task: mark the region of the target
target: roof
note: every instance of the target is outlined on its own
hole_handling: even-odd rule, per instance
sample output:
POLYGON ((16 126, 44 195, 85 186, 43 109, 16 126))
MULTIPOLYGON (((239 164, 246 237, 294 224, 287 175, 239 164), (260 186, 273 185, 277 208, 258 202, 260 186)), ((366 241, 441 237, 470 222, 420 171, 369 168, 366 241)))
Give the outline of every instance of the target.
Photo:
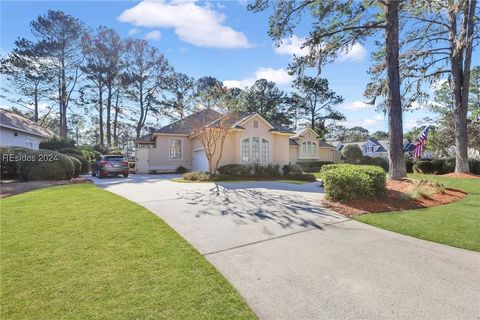
POLYGON ((319 140, 319 147, 325 147, 334 148, 336 147, 322 140, 319 140))
POLYGON ((184 118, 171 123, 159 129, 154 131, 154 133, 173 134, 190 134, 195 128, 199 128, 211 123, 216 120, 222 116, 222 114, 214 110, 210 109, 203 109, 184 118))
POLYGON ((152 133, 148 133, 148 134, 142 136, 135 140, 135 142, 148 143, 154 143, 154 141, 152 133))
POLYGON ((294 140, 293 139, 289 139, 289 145, 292 146, 299 146, 298 142, 297 142, 294 140))
POLYGON ((39 125, 39 124, 11 111, 0 108, 0 126, 3 127, 12 129, 24 132, 30 134, 42 137, 46 137, 53 136, 53 132, 50 130, 39 125))
POLYGON ((313 130, 311 130, 311 128, 307 126, 308 127, 304 127, 293 131, 295 134, 295 135, 291 137, 293 138, 297 138, 301 136, 305 131, 310 130, 314 132, 317 137, 318 137, 318 134, 313 130))

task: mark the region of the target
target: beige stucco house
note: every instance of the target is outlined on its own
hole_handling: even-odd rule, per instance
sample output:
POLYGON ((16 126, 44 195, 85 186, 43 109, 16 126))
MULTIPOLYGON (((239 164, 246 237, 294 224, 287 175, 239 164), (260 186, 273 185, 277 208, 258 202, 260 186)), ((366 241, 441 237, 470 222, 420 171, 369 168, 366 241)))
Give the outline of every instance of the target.
MULTIPOLYGON (((267 121, 259 113, 228 114, 228 133, 225 140, 222 155, 217 151, 213 158, 214 163, 220 157, 219 166, 227 164, 248 164, 257 163, 263 165, 272 164, 282 166, 286 164, 304 161, 335 161, 335 147, 322 142, 313 130, 306 128, 295 132, 281 128, 267 121)), ((174 172, 180 165, 195 171, 208 171, 208 162, 203 144, 196 134, 201 126, 209 126, 225 116, 211 109, 205 109, 178 121, 172 123, 148 134, 135 141, 137 149, 135 158, 136 162, 136 169, 137 173, 160 172, 174 172)))

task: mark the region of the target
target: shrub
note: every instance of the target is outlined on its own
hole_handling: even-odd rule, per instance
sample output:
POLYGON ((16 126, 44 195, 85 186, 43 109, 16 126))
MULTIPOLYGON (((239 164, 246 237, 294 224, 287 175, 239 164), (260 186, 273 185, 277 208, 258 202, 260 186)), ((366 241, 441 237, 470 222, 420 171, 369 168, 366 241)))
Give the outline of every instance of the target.
POLYGON ((363 199, 367 198, 383 196, 386 192, 386 176, 385 171, 381 168, 376 166, 343 164, 326 165, 321 169, 321 174, 326 194, 329 198, 336 201, 341 200, 363 199))
POLYGON ((234 164, 230 164, 221 166, 217 169, 219 176, 232 177, 246 177, 251 175, 251 169, 248 165, 234 164))
POLYGON ((445 160, 443 159, 435 159, 431 161, 433 168, 435 174, 443 174, 447 172, 444 172, 444 166, 445 160))
POLYGON ((233 164, 230 164, 221 166, 217 169, 219 176, 225 178, 230 178, 234 177, 239 178, 262 178, 275 177, 280 176, 280 169, 278 165, 267 165, 253 164, 249 165, 233 164))
POLYGON ((302 174, 296 174, 288 175, 288 178, 292 180, 298 180, 312 182, 318 181, 314 174, 304 173, 300 173, 302 174))
POLYGON ((19 178, 18 175, 17 163, 16 158, 31 150, 25 148, 19 147, 0 147, 0 173, 1 179, 15 179, 19 178))
POLYGON ((74 156, 68 155, 70 160, 71 160, 74 166, 74 172, 73 177, 78 177, 81 172, 82 168, 82 163, 76 158, 74 156))
POLYGON ((40 150, 38 151, 29 151, 25 153, 25 158, 21 161, 17 162, 19 177, 26 181, 35 180, 55 180, 70 179, 74 174, 75 168, 73 163, 68 156, 54 151, 46 150, 40 150))
POLYGON ((380 157, 376 157, 364 156, 362 163, 363 164, 368 165, 372 165, 382 167, 387 173, 389 169, 389 165, 388 160, 385 159, 380 157))
POLYGON ((188 172, 183 175, 183 177, 184 179, 190 181, 206 181, 210 180, 210 175, 204 172, 188 172))
POLYGON ((455 170, 455 166, 456 162, 455 158, 448 158, 444 160, 444 172, 447 173, 453 173, 455 170))
POLYGON ((109 149, 107 153, 107 154, 112 155, 122 155, 122 156, 124 155, 122 151, 118 149, 109 149))
POLYGON ((73 153, 68 153, 66 154, 75 158, 80 161, 81 165, 80 173, 86 173, 90 172, 90 162, 85 159, 82 155, 80 155, 73 153))
POLYGON ((405 160, 407 173, 413 173, 413 165, 414 163, 412 159, 409 158, 405 160))
POLYGON ((474 159, 468 159, 469 167, 471 173, 475 174, 480 175, 480 160, 474 159))
POLYGON ((283 166, 282 171, 284 175, 296 175, 303 174, 303 171, 301 167, 297 164, 289 164, 283 166))
POLYGON ((280 176, 280 170, 279 165, 272 165, 270 164, 266 165, 254 164, 250 167, 252 168, 251 173, 254 177, 275 177, 280 176))
POLYGON ((53 136, 53 137, 45 139, 41 142, 40 143, 39 148, 41 149, 56 150, 64 148, 75 148, 75 144, 74 140, 53 136))
POLYGON ((296 164, 301 167, 304 172, 319 172, 322 166, 325 165, 329 164, 333 164, 333 162, 329 161, 300 161, 296 163, 296 164))
POLYGON ((411 191, 408 192, 408 197, 411 199, 415 200, 419 198, 427 198, 434 194, 440 193, 444 194, 446 187, 442 184, 437 182, 433 182, 425 179, 421 179, 421 180, 414 181, 414 186, 411 191))
POLYGON ((80 156, 84 156, 83 155, 82 151, 74 148, 62 148, 55 151, 65 154, 76 154, 80 156))
POLYGON ((189 169, 183 166, 178 166, 180 167, 177 167, 175 172, 179 174, 183 174, 188 172, 189 170, 189 169))
POLYGON ((344 157, 346 163, 355 164, 361 164, 363 160, 363 154, 361 149, 358 145, 352 144, 354 145, 348 145, 343 147, 341 152, 343 157, 344 157))
POLYGON ((434 164, 430 161, 417 160, 416 162, 415 160, 413 167, 413 171, 416 173, 431 174, 435 173, 435 168, 434 164))

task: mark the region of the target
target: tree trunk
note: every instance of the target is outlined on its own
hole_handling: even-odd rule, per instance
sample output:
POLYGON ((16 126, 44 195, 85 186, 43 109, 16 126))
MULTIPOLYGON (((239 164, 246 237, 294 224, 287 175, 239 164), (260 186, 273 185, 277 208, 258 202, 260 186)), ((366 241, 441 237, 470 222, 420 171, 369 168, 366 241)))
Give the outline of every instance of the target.
POLYGON ((98 108, 99 114, 99 132, 100 146, 103 147, 104 147, 104 140, 103 121, 103 89, 101 88, 99 88, 99 104, 98 108))
POLYGON ((62 108, 61 115, 60 114, 61 118, 60 136, 66 138, 67 136, 68 131, 67 120, 67 91, 66 78, 64 61, 62 59, 61 70, 61 110, 62 108))
POLYGON ((386 5, 386 55, 388 82, 388 90, 387 103, 388 113, 389 135, 389 148, 388 152, 389 160, 389 178, 393 180, 400 180, 406 176, 406 167, 403 149, 403 134, 402 113, 400 89, 399 56, 399 45, 398 41, 399 35, 399 1, 393 0, 389 0, 386 5))
POLYGON ((106 127, 107 146, 111 147, 111 116, 112 96, 112 90, 111 85, 108 85, 108 94, 107 98, 106 127))
POLYGON ((35 85, 34 96, 34 120, 37 124, 39 119, 38 104, 38 84, 35 85))
POLYGON ((119 108, 118 106, 119 102, 119 98, 120 90, 117 90, 116 96, 115 109, 115 113, 113 127, 113 135, 114 145, 117 146, 118 146, 118 135, 117 131, 118 123, 118 118, 119 108))

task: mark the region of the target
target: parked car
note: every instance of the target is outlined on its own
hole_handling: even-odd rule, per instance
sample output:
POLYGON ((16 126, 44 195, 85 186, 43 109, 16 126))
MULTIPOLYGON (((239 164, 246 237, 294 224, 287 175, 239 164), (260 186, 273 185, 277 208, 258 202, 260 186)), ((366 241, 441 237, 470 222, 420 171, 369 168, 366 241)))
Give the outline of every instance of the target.
POLYGON ((97 176, 98 178, 102 178, 109 175, 117 175, 122 174, 126 178, 129 174, 129 165, 127 160, 123 156, 119 155, 102 155, 96 159, 92 166, 92 176, 97 176))

